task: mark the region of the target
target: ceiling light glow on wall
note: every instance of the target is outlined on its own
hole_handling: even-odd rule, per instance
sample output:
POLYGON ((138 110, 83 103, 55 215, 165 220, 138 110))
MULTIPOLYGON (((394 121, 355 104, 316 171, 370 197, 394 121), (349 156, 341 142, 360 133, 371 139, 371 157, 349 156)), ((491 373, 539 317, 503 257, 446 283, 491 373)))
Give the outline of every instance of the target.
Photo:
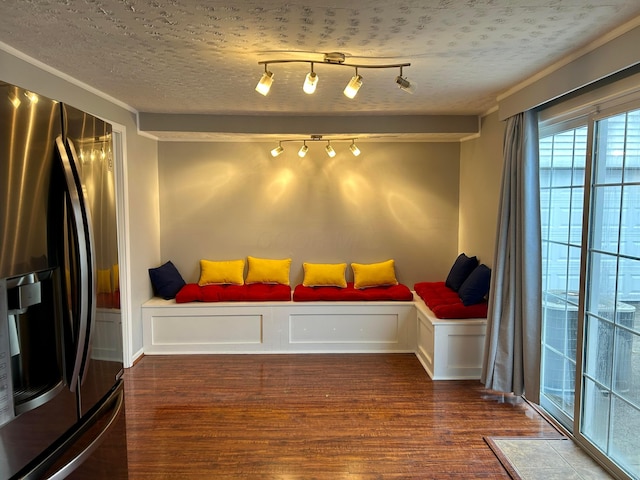
POLYGON ((314 64, 318 64, 334 66, 343 66, 355 68, 355 73, 344 90, 344 95, 353 100, 362 85, 362 76, 358 74, 358 69, 379 69, 400 68, 400 75, 396 77, 396 82, 403 90, 412 91, 413 83, 406 79, 402 74, 402 68, 410 66, 410 63, 387 64, 357 64, 345 63, 345 54, 338 52, 331 52, 329 53, 324 53, 324 61, 319 61, 315 59, 279 59, 259 61, 258 65, 264 65, 265 71, 255 90, 266 96, 270 88, 273 80, 273 74, 268 69, 268 64, 297 63, 306 63, 310 64, 310 72, 306 75, 303 87, 303 91, 308 94, 314 93, 316 89, 318 80, 318 76, 314 71, 314 64))
POLYGON ((360 150, 355 143, 355 140, 352 140, 352 144, 349 147, 350 150, 355 157, 359 156, 361 152, 360 150))
POLYGON ((298 155, 300 158, 304 158, 307 153, 309 148, 306 144, 306 141, 304 141, 304 142, 299 151, 298 150, 298 155))
POLYGON ((354 77, 352 77, 350 81, 347 85, 344 90, 344 95, 350 99, 354 98, 362 85, 362 76, 358 75, 356 67, 356 73, 354 77))
POLYGON ((278 146, 272 150, 271 151, 271 155, 274 157, 276 157, 283 153, 284 149, 281 144, 281 141, 278 146))
POLYGON ((311 70, 306 76, 305 81, 303 85, 303 91, 307 94, 313 94, 316 89, 318 81, 318 76, 313 70, 313 63, 311 63, 311 70))
POLYGON ((271 86, 273 82, 273 73, 267 70, 266 64, 265 67, 265 71, 255 89, 259 93, 265 96, 269 93, 271 86))

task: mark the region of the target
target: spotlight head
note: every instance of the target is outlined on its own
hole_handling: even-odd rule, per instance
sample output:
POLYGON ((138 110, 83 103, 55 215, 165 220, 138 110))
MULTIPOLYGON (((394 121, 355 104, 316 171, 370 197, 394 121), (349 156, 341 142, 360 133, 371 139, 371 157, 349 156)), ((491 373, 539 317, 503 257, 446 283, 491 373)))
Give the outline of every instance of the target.
POLYGON ((359 156, 361 152, 360 150, 355 143, 355 141, 352 141, 352 143, 349 147, 349 148, 354 156, 359 156))
POLYGON ((259 93, 265 96, 269 93, 271 86, 273 82, 273 73, 265 69, 265 71, 255 89, 259 93))
POLYGON ((355 97, 359 90, 362 85, 362 78, 360 75, 356 74, 350 81, 345 88, 343 93, 347 97, 351 99, 355 97))
POLYGON ((298 152, 298 156, 301 158, 305 157, 305 156, 307 153, 309 148, 306 144, 306 141, 301 147, 298 152))
POLYGON ((336 153, 332 146, 331 146, 329 142, 325 148, 326 151, 328 156, 331 158, 335 157, 336 155, 336 153))
POLYGON ((307 74, 303 87, 303 91, 308 94, 313 94, 316 89, 318 81, 318 75, 312 71, 307 74))
POLYGON ((414 93, 415 88, 415 84, 410 81, 405 77, 401 77, 400 75, 396 77, 396 83, 398 84, 399 88, 407 92, 408 93, 414 93))
POLYGON ((281 145, 280 143, 277 147, 272 150, 271 151, 271 155, 274 157, 276 157, 283 153, 284 149, 281 145))

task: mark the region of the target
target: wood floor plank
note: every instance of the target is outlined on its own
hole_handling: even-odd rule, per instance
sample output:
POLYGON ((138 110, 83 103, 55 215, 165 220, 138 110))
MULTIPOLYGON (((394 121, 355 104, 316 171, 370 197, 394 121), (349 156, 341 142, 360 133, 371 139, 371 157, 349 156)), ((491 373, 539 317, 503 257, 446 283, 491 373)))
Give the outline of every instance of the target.
POLYGON ((553 436, 559 433, 525 402, 487 392, 478 381, 431 381, 413 354, 306 354, 302 355, 214 355, 146 356, 125 374, 129 467, 131 480, 166 479, 382 479, 510 478, 484 440, 485 436, 553 436))

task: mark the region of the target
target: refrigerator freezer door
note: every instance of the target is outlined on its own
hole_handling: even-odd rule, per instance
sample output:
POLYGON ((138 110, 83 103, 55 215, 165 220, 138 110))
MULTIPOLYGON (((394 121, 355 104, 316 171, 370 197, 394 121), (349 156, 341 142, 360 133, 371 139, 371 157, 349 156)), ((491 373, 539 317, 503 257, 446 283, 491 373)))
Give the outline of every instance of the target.
POLYGON ((35 409, 24 413, 5 425, 0 430, 0 478, 5 479, 10 478, 28 465, 40 454, 45 451, 77 422, 76 404, 74 394, 67 389, 63 389, 56 397, 35 409))
POLYGON ((125 426, 125 406, 123 382, 119 381, 103 401, 89 412, 80 424, 64 436, 58 444, 27 471, 21 472, 21 480, 34 480, 39 479, 60 480, 64 479, 73 480, 126 480, 128 476, 126 437, 125 426))

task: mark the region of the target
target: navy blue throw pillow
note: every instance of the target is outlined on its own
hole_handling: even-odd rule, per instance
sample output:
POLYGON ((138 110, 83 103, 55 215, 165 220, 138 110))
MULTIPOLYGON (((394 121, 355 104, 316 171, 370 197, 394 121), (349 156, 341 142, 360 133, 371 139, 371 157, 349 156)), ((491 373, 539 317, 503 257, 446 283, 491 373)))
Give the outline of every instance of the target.
POLYGON ((171 261, 169 261, 159 267, 149 269, 149 274, 155 295, 168 299, 174 298, 178 292, 185 284, 184 280, 177 269, 171 261))
POLYGON ((469 257, 462 253, 457 257, 450 271, 444 285, 455 291, 458 291, 462 284, 478 265, 477 257, 469 257))
POLYGON ((477 266, 464 282, 457 293, 465 306, 470 306, 482 302, 489 291, 490 285, 491 271, 486 265, 482 264, 477 266))

